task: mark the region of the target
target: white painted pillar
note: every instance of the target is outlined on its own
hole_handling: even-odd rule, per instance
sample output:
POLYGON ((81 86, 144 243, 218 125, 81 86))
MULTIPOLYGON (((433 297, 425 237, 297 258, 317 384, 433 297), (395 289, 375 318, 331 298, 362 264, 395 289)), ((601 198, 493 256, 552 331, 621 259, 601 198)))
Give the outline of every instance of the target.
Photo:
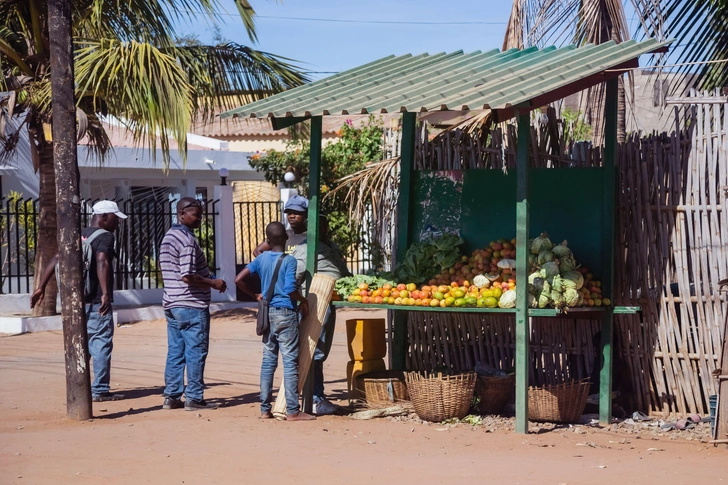
POLYGON ((235 244, 235 230, 232 187, 228 185, 214 185, 214 200, 218 200, 217 207, 218 216, 215 222, 215 255, 219 269, 216 274, 217 278, 222 279, 227 283, 228 287, 224 294, 212 289, 212 301, 236 301, 236 293, 234 281, 236 275, 235 270, 236 259, 235 244))
POLYGON ((182 180, 182 185, 180 188, 180 198, 186 197, 190 197, 195 198, 196 194, 196 179, 186 178, 182 180))

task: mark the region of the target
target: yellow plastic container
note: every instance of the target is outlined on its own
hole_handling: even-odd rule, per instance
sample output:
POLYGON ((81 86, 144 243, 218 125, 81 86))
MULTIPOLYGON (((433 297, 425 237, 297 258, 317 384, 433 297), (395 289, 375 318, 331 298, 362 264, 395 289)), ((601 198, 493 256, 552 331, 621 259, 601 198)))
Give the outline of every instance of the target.
POLYGON ((386 366, 383 359, 373 359, 375 360, 353 361, 349 361, 347 365, 347 387, 351 398, 359 397, 352 395, 352 391, 356 386, 356 379, 359 374, 364 374, 369 372, 382 371, 386 370, 386 366))
POLYGON ((349 355, 352 361, 366 361, 378 359, 383 359, 386 355, 386 324, 385 319, 351 319, 346 321, 347 337, 349 355))

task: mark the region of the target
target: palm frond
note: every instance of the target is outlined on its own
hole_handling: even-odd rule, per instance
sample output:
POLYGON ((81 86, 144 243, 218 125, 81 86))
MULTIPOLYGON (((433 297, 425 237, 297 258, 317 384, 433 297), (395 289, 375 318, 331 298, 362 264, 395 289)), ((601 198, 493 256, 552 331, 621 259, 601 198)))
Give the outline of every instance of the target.
POLYGON ((396 194, 398 182, 397 168, 401 157, 394 158, 368 164, 365 168, 354 173, 337 180, 337 187, 325 195, 324 200, 342 192, 349 205, 349 215, 352 221, 359 221, 364 220, 367 213, 371 209, 373 221, 382 221, 392 215, 388 205, 382 203, 392 194, 396 194))
POLYGON ((87 41, 84 46, 76 51, 76 83, 82 96, 88 96, 95 112, 103 102, 110 114, 128 121, 134 141, 151 149, 154 158, 158 138, 162 149, 164 166, 169 166, 169 136, 175 139, 182 154, 186 157, 186 134, 190 125, 192 109, 192 86, 188 83, 187 75, 174 57, 149 44, 134 42, 125 43, 113 40, 103 40, 97 42, 87 41))
MULTIPOLYGON (((679 64, 699 63, 728 59, 728 0, 695 0, 691 1, 667 0, 657 3, 645 0, 632 0, 636 8, 641 7, 643 14, 640 19, 640 35, 672 38, 676 39, 675 45, 684 47, 669 61, 679 64)), ((686 89, 694 86, 700 89, 711 89, 715 87, 722 87, 728 84, 728 68, 724 62, 715 64, 689 65, 680 66, 676 72, 682 76, 693 79, 685 85, 686 89)), ((674 90, 685 84, 680 83, 672 86, 674 90)), ((657 61, 664 64, 666 56, 657 61)))
POLYGON ((214 46, 197 45, 177 47, 166 51, 177 58, 182 68, 187 72, 190 84, 195 88, 195 111, 199 112, 204 119, 211 120, 216 109, 231 109, 246 103, 308 82, 309 78, 300 71, 299 67, 286 58, 263 52, 233 43, 214 46))
POLYGON ((249 37, 252 42, 257 42, 257 34, 255 29, 255 25, 254 18, 255 13, 250 3, 246 0, 234 0, 236 6, 239 12, 247 33, 249 37))

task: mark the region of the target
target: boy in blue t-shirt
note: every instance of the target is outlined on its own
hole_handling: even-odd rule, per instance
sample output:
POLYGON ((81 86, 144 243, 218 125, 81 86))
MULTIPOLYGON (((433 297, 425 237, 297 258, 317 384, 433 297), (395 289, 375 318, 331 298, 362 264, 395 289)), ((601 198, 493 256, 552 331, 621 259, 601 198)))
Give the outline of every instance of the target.
MULTIPOLYGON (((270 334, 264 344, 260 381, 261 397, 261 419, 273 418, 271 410, 273 378, 277 366, 279 348, 282 355, 284 374, 287 420, 291 421, 312 420, 317 418, 300 411, 298 396, 298 383, 299 323, 295 300, 300 303, 300 312, 304 319, 308 314, 308 302, 298 291, 295 279, 296 259, 290 256, 284 256, 278 275, 269 307, 270 334)), ((267 294, 278 260, 284 252, 287 238, 285 227, 280 222, 272 222, 266 228, 267 242, 272 249, 259 255, 236 276, 235 283, 242 291, 260 300, 267 294), (254 294, 244 282, 250 274, 259 274, 261 281, 261 294, 254 294)))

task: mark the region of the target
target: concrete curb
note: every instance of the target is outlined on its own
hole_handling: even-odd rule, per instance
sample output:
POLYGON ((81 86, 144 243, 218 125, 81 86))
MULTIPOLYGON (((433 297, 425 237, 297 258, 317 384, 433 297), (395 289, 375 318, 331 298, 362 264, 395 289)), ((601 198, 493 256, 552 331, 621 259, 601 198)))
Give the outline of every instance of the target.
MULTIPOLYGON (((17 314, 0 316, 0 333, 15 335, 31 332, 52 331, 62 330, 62 321, 60 315, 44 317, 36 317, 27 315, 17 314)), ((164 309, 159 305, 148 305, 150 306, 120 307, 114 307, 114 321, 119 324, 160 319, 164 318, 164 309)), ((250 308, 257 308, 257 302, 218 302, 210 304, 210 310, 212 314, 221 311, 250 308)))

